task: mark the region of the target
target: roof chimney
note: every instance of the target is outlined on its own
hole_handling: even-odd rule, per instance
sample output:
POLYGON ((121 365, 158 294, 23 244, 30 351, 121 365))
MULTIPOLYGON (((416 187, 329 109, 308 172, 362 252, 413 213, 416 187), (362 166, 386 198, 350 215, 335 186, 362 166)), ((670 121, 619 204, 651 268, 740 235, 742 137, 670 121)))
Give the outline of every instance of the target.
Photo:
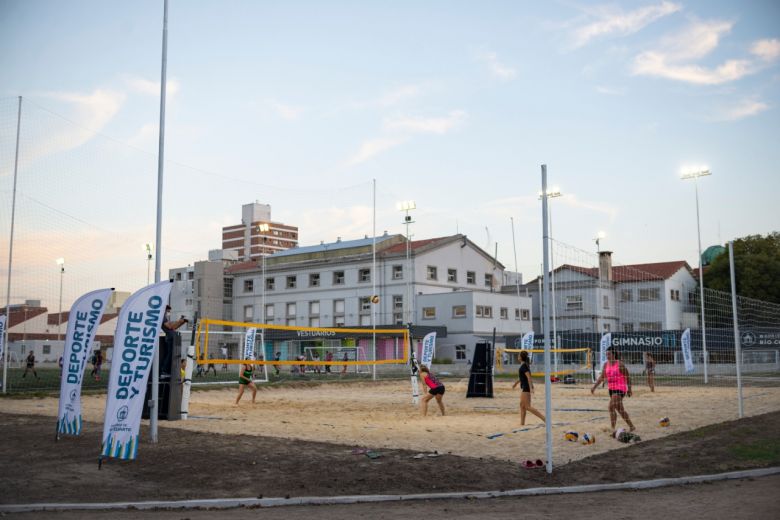
POLYGON ((599 277, 601 281, 611 282, 613 281, 612 262, 611 256, 613 252, 609 251, 599 251, 599 277))

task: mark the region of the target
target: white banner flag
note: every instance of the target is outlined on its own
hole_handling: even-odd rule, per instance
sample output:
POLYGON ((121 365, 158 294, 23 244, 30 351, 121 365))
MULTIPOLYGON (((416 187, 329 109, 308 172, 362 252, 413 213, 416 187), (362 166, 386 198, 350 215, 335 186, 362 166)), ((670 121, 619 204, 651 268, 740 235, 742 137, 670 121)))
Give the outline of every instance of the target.
POLYGON ((93 340, 95 336, 113 289, 102 289, 87 293, 76 300, 70 310, 62 358, 60 394, 57 427, 57 432, 72 435, 79 435, 82 427, 81 404, 81 390, 86 363, 93 346, 93 340))
POLYGON ((257 328, 248 328, 245 336, 244 347, 244 352, 243 359, 250 360, 255 360, 255 344, 257 328))
POLYGON ((607 361, 607 357, 606 350, 610 347, 612 342, 611 333, 606 333, 602 335, 600 342, 599 361, 599 366, 602 368, 607 361))
POLYGON ((532 350, 534 346, 534 332, 530 331, 523 335, 521 342, 521 348, 528 351, 532 350))
POLYGON ((135 459, 137 455, 140 422, 146 390, 146 385, 151 369, 167 302, 169 298, 172 285, 168 280, 150 285, 134 293, 123 305, 118 319, 114 342, 114 349, 108 389, 101 456, 129 459, 135 459))
POLYGON ((424 336, 422 343, 421 364, 425 366, 430 368, 435 352, 435 348, 436 332, 430 332, 424 336))
POLYGON ((681 344, 685 367, 685 372, 689 373, 694 371, 694 367, 691 352, 691 332, 689 327, 683 333, 681 339, 681 344))
POLYGON ((0 315, 0 362, 3 358, 4 346, 5 337, 6 321, 6 315, 0 315))

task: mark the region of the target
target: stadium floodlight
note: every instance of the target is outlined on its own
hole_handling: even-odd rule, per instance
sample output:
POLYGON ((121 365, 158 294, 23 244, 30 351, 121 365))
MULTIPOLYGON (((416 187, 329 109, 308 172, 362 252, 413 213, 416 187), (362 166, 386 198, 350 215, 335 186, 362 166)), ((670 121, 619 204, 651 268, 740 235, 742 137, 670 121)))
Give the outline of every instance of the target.
POLYGON ((703 272, 701 243, 700 224, 699 199, 698 194, 698 178, 712 175, 711 171, 706 167, 689 167, 682 169, 680 176, 682 180, 686 180, 693 179, 695 188, 696 210, 697 229, 698 251, 699 278, 700 296, 701 321, 702 341, 703 366, 704 384, 708 383, 708 378, 706 338, 705 311, 703 284, 703 272))
POLYGON ((404 223, 406 227, 406 257, 407 271, 406 275, 407 285, 407 299, 406 303, 407 315, 407 323, 411 323, 413 318, 412 297, 412 287, 411 280, 412 276, 411 253, 411 237, 409 227, 414 222, 409 214, 410 211, 416 209, 416 203, 412 200, 397 203, 398 210, 405 212, 404 223))
POLYGON ((60 282, 59 301, 58 324, 58 341, 61 340, 60 329, 61 329, 62 307, 63 279, 65 271, 65 259, 61 257, 55 260, 56 264, 60 267, 60 282))
POLYGON ((145 243, 141 248, 146 252, 147 266, 147 285, 151 284, 150 283, 150 275, 151 261, 153 257, 152 252, 152 247, 150 243, 145 243))
POLYGON ((266 284, 265 275, 265 262, 267 235, 271 227, 266 223, 262 223, 257 226, 257 231, 262 234, 263 248, 261 253, 262 271, 262 288, 261 305, 262 323, 265 323, 266 318, 265 297, 265 288, 266 284))

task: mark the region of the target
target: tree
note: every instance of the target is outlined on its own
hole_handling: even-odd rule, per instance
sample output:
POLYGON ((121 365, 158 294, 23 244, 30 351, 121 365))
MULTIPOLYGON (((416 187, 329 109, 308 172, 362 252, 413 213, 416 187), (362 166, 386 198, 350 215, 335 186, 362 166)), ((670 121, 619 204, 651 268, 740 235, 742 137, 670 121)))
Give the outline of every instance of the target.
MULTIPOLYGON (((736 291, 739 296, 747 297, 780 304, 780 232, 772 232, 765 236, 757 235, 750 235, 733 241, 734 249, 736 291)), ((704 274, 704 283, 705 287, 727 292, 731 291, 729 256, 727 250, 714 259, 704 274)))

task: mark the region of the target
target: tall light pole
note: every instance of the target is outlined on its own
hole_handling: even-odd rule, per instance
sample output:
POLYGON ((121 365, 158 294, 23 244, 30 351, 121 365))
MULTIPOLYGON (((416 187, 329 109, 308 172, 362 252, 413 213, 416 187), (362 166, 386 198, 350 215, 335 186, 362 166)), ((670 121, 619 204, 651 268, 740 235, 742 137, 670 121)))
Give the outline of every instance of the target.
POLYGON ((410 224, 414 223, 410 214, 408 213, 412 210, 416 209, 416 204, 413 200, 398 202, 398 210, 405 212, 404 223, 406 227, 406 245, 407 281, 407 300, 406 304, 407 308, 407 323, 412 323, 413 319, 412 296, 412 290, 411 277, 412 273, 411 256, 411 237, 409 229, 410 224))
POLYGON ((60 281, 59 302, 58 325, 58 341, 61 340, 60 332, 61 326, 62 306, 63 281, 65 270, 65 266, 64 268, 65 261, 64 257, 56 259, 56 264, 60 266, 60 281))
POLYGON ((705 309, 704 297, 702 254, 701 246, 700 223, 699 201, 698 192, 698 177, 711 176, 711 171, 706 168, 694 168, 696 169, 683 171, 680 176, 682 180, 694 179, 695 190, 697 227, 698 253, 699 277, 702 341, 704 384, 708 383, 708 369, 706 340, 705 309))
POLYGON ((262 234, 263 247, 261 252, 262 272, 262 295, 261 300, 262 304, 261 308, 262 318, 262 323, 265 324, 266 317, 265 298, 265 289, 266 285, 265 274, 265 264, 266 244, 267 238, 266 234, 270 230, 270 226, 266 223, 263 223, 257 226, 257 231, 262 234))
POLYGON ((150 243, 146 243, 142 248, 146 251, 147 257, 146 255, 147 261, 147 285, 151 284, 150 283, 151 261, 153 258, 152 251, 152 247, 150 243))

